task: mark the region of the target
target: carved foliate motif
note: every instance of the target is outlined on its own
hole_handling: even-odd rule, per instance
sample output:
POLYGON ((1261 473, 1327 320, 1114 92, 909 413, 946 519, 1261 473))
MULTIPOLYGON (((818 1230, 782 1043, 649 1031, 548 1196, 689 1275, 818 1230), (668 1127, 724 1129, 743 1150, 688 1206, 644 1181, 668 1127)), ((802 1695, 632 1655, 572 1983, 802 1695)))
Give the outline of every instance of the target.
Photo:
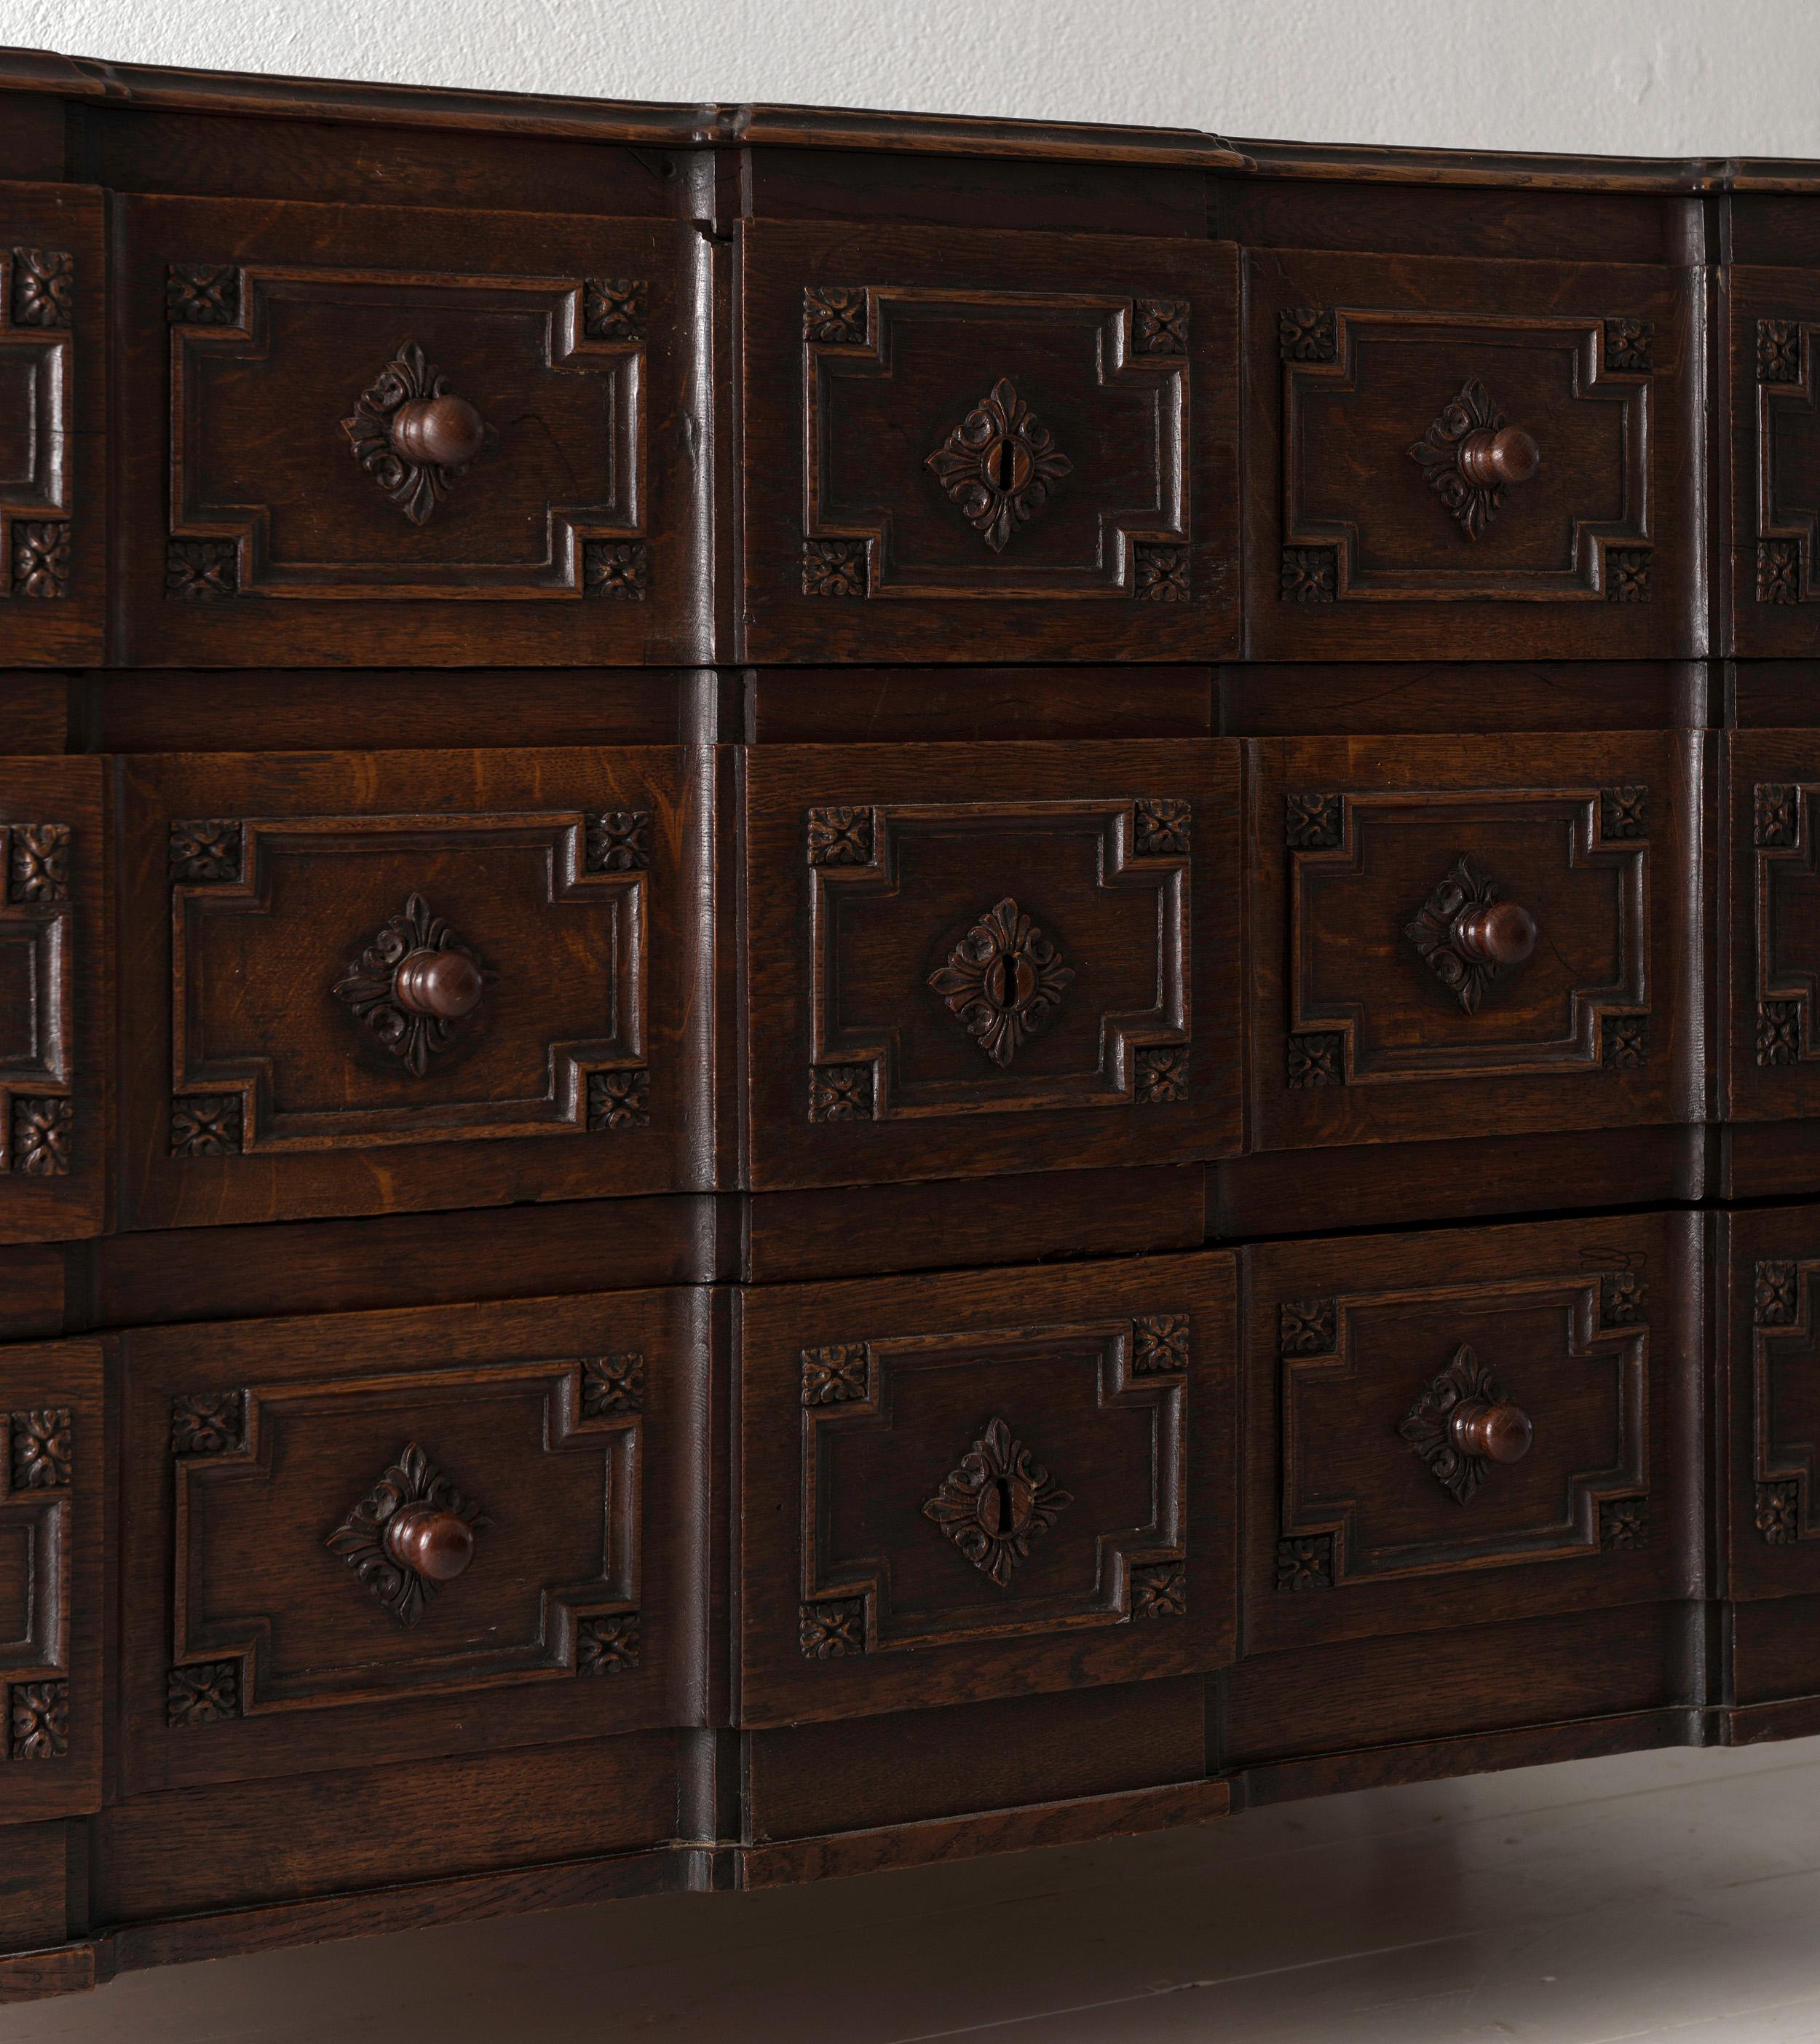
POLYGON ((382 1046, 416 1076, 424 1076, 432 1055, 448 1047, 470 1018, 426 1015, 404 1007, 396 997, 397 971, 404 961, 419 952, 453 952, 470 961, 486 977, 486 970, 474 951, 457 940, 448 923, 432 914, 423 897, 413 893, 400 912, 390 916, 331 989, 367 1027, 382 1046))
POLYGON ((1327 1354, 1334 1352, 1337 1338, 1337 1312, 1334 1298, 1324 1297, 1281 1301, 1279 1307, 1279 1352, 1284 1357, 1327 1354))
POLYGON ((1798 1264, 1791 1259, 1772 1259, 1757 1262, 1753 1272, 1753 1323, 1759 1327, 1792 1326, 1799 1315, 1799 1271, 1798 1264))
POLYGON ((1505 1396, 1492 1370, 1480 1362, 1471 1345, 1461 1345, 1444 1370, 1424 1389, 1399 1427, 1399 1433, 1427 1466, 1437 1481, 1462 1505, 1469 1502, 1484 1481, 1492 1465, 1486 1458, 1469 1454, 1454 1445, 1450 1427, 1452 1413, 1465 1400, 1496 1405, 1505 1396))
POLYGON ((13 1412, 10 1416, 10 1487, 16 1493, 68 1487, 71 1481, 73 1465, 73 1412, 68 1408, 46 1408, 13 1412))
POLYGON ((1599 1280, 1599 1324, 1603 1327, 1638 1325, 1647 1319, 1649 1291, 1646 1282, 1633 1271, 1604 1274, 1599 1280))
POLYGON ((68 899, 68 860, 71 842, 71 827, 59 824, 19 824, 10 828, 6 878, 6 898, 15 903, 56 902, 68 899))
POLYGON ((1601 1550, 1607 1551, 1638 1550, 1649 1544, 1649 1500, 1642 1496, 1601 1500, 1599 1506, 1599 1534, 1601 1550))
POLYGON ((1330 850, 1338 848, 1342 840, 1344 819, 1343 798, 1337 793, 1290 792, 1284 796, 1284 839, 1288 848, 1300 850, 1330 850))
POLYGON ((448 396, 448 380, 427 359, 421 347, 408 340, 401 344, 395 358, 382 369, 358 398, 353 414, 340 421, 356 461, 413 524, 425 524, 455 479, 467 473, 467 466, 416 461, 401 453, 390 438, 393 420, 403 405, 448 396))
POLYGON ((70 1686, 67 1681, 54 1680, 13 1684, 7 1692, 7 1757, 13 1761, 46 1761, 65 1758, 68 1754, 70 1686))
POLYGON ((1603 558, 1607 600, 1618 603, 1640 603, 1649 601, 1652 550, 1646 548, 1607 548, 1603 558))
POLYGON ((240 323, 240 271, 236 265, 171 264, 167 271, 166 305, 167 319, 173 324, 235 327, 240 323))
POLYGON ((647 1363, 642 1352, 630 1352, 586 1359, 583 1364, 582 1408, 585 1418, 594 1418, 643 1411, 647 1363))
POLYGON ((592 1071, 587 1076, 587 1127, 591 1132, 616 1132, 647 1127, 651 1124, 649 1068, 639 1066, 592 1071))
POLYGON ((238 882, 242 874, 244 833, 240 822, 225 820, 174 820, 169 826, 168 869, 171 882, 212 883, 238 882))
POLYGON ((74 323, 75 262, 71 252, 15 247, 12 251, 11 321, 15 325, 44 331, 69 330, 74 323))
POLYGON ((1337 321, 1331 309, 1316 307, 1298 307, 1280 311, 1278 317, 1279 352, 1284 361, 1331 363, 1337 359, 1337 321))
POLYGON ((1461 853, 1449 874, 1439 882, 1403 932, 1406 938, 1466 1014, 1476 1012, 1484 991, 1500 977, 1504 967, 1469 957, 1454 945, 1453 935, 1457 918, 1469 906, 1488 905, 1499 899, 1499 886, 1473 866, 1469 855, 1461 853))
POLYGON ((1152 356, 1183 356, 1188 352, 1190 305, 1187 301, 1164 298, 1139 298, 1134 302, 1133 335, 1136 353, 1152 356))
POLYGON ((636 1669, 642 1664, 642 1617, 637 1611, 583 1619, 577 1628, 576 1673, 582 1677, 605 1677, 636 1669))
POLYGON ((68 1175, 72 1161, 75 1111, 72 1101, 64 1097, 16 1095, 12 1097, 9 1137, 9 1170, 35 1178, 68 1175))
POLYGON ((1131 1615, 1134 1619, 1161 1619, 1185 1616, 1187 1611, 1187 1580, 1185 1564, 1173 1563, 1156 1566, 1134 1567, 1131 1573, 1131 1615))
POLYGON ((867 340, 869 313, 866 292, 863 287, 808 286, 804 293, 804 338, 825 345, 858 345, 867 340))
POLYGON ((1794 1066, 1802 1060, 1802 1004, 1793 1001, 1760 1001, 1757 1005, 1755 1048, 1757 1065, 1765 1068, 1794 1066))
POLYGON ((1338 1032, 1310 1032, 1290 1035, 1287 1039, 1286 1062, 1287 1082, 1292 1089, 1304 1089, 1342 1085, 1346 1083, 1344 1039, 1338 1032))
POLYGON ((583 587, 586 596, 617 601, 644 601, 648 595, 650 586, 649 548, 644 541, 616 541, 590 539, 584 541, 582 548, 583 587))
POLYGON ((237 542, 231 539, 172 540, 167 542, 165 592, 167 597, 181 601, 212 602, 233 598, 239 588, 239 555, 237 542))
POLYGON ((209 1456, 243 1452, 247 1439, 247 1394, 244 1389, 176 1394, 171 1404, 170 1447, 176 1456, 209 1456))
POLYGON ((586 829, 586 870, 596 873, 620 872, 647 870, 651 861, 651 816, 647 810, 605 812, 588 817, 586 829))
POLYGON ((866 1652, 865 1603, 862 1598, 824 1600, 801 1604, 799 1619, 799 1647, 804 1658, 814 1660, 859 1656, 866 1652))
POLYGON ((821 1065, 811 1067, 808 1119, 813 1123, 869 1120, 874 1119, 874 1067, 870 1065, 821 1065))
POLYGON ((1649 1047, 1649 1022, 1647 1015, 1616 1015, 1607 1013, 1601 1017, 1601 1061, 1607 1069, 1624 1070, 1638 1068, 1648 1062, 1649 1047))
POLYGON ((1603 351, 1606 369, 1622 373, 1649 372, 1653 367, 1653 321, 1636 317, 1607 317, 1603 325, 1603 351))
POLYGON ((1192 821, 1192 803, 1186 799, 1154 797, 1137 801, 1133 806, 1133 847, 1140 856, 1188 856, 1190 853, 1192 821))
POLYGON ((1290 1593, 1331 1589, 1335 1583, 1335 1539, 1330 1533, 1317 1535, 1280 1539, 1277 1544, 1275 1562, 1275 1587, 1277 1591, 1290 1593))
POLYGON ((237 1094, 176 1097, 171 1102, 170 1128, 170 1153, 173 1157, 188 1158, 239 1154, 243 1147, 244 1113, 243 1099, 237 1094))
POLYGON ((584 295, 584 327, 588 339, 637 343, 644 338, 649 288, 647 280, 631 279, 587 279, 584 295))
POLYGON ((486 1531, 492 1522, 475 1503, 470 1502, 419 1446, 408 1443, 372 1489, 324 1542, 330 1551, 342 1557, 374 1600, 405 1627, 415 1627, 440 1585, 394 1559, 386 1544, 386 1527, 394 1515, 408 1507, 428 1507, 455 1516, 475 1532, 486 1531))
POLYGON ((12 526, 11 588, 13 597, 54 601, 68 596, 72 560, 71 524, 67 520, 17 521, 12 526))
POLYGON ((1481 380, 1470 377, 1427 428, 1423 437, 1408 448, 1407 453, 1423 469, 1427 482, 1467 539, 1476 540, 1489 528, 1503 502, 1502 485, 1474 483, 1459 467, 1459 445, 1473 432, 1499 431, 1507 422, 1481 380))
POLYGON ((1798 784, 1757 784, 1753 792, 1753 841, 1759 847, 1792 847, 1799 843, 1803 804, 1802 790, 1798 784))
POLYGON ((993 1418, 922 1509, 970 1563, 1002 1589, 1008 1587, 1016 1566, 1029 1557, 1031 1544, 1073 1501, 1071 1495, 1057 1486, 1001 1418, 993 1418))
POLYGON ((1136 600, 1175 603, 1191 601, 1189 554, 1186 547, 1140 542, 1134 544, 1134 595, 1136 600))
POLYGON ((242 1717, 244 1703, 241 1682, 241 1663, 236 1660, 184 1665, 170 1669, 167 1679, 167 1723, 173 1728, 198 1727, 242 1717))
POLYGON ((872 863, 875 840, 874 813, 870 806, 811 809, 807 817, 807 853, 808 863, 813 866, 866 866, 872 863))
POLYGON ((1052 436, 1018 394, 1008 378, 1001 378, 926 459, 926 465, 961 512, 993 551, 1002 551, 1016 532, 1042 509, 1061 482, 1073 471, 1073 463, 1055 447, 1052 436))
POLYGON ((861 1343, 805 1349, 801 1352, 802 1403, 806 1408, 865 1400, 870 1396, 871 1350, 869 1343, 861 1343))
POLYGON ((804 546, 802 578, 803 593, 808 596, 833 597, 865 597, 868 593, 868 557, 866 543, 860 541, 805 540, 804 546))
POLYGON ((1281 599, 1304 607, 1336 602, 1338 595, 1338 555, 1335 548, 1324 546, 1307 548, 1284 548, 1281 555, 1280 587, 1281 599))
POLYGON ((1151 1045, 1139 1047, 1135 1058, 1134 1100, 1137 1105, 1169 1104, 1187 1099, 1190 1089, 1190 1052, 1186 1046, 1151 1045))
POLYGON ((1795 384, 1801 380, 1802 330, 1799 322, 1785 319, 1759 319, 1757 326, 1757 375, 1760 383, 1795 384))
POLYGON ((1800 1538, 1800 1486, 1798 1480, 1789 1479, 1770 1482, 1759 1482, 1756 1486, 1755 1524, 1764 1541, 1770 1546, 1794 1545, 1800 1538))
POLYGON ((1144 1377, 1182 1374, 1188 1368, 1190 1358, 1190 1320, 1186 1313, 1168 1313, 1137 1316, 1132 1323, 1131 1367, 1134 1376, 1144 1377))
POLYGON ((1055 947, 1009 897, 985 913, 952 949, 946 964, 930 976, 927 983, 993 1062, 1002 1069, 1010 1065, 1019 1047, 1051 1020, 1076 974, 1061 961, 1055 947))
POLYGON ((1795 605, 1801 602, 1803 577, 1803 551, 1802 541, 1792 540, 1760 540, 1757 550, 1756 601, 1760 604, 1795 605))

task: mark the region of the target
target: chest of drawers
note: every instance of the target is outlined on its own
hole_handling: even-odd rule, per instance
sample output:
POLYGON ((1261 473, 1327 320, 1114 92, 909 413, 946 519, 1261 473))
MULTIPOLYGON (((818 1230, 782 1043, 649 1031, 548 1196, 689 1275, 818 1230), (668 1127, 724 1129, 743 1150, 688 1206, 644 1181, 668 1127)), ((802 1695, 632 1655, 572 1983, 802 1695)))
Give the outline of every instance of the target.
POLYGON ((1742 1743, 1820 1731, 1820 596, 1814 336, 1820 328, 1820 184, 1805 167, 1320 150, 1192 134, 715 106, 629 106, 189 75, 9 52, 0 75, 0 2000, 94 1985, 121 1968, 617 1895, 752 1887, 1192 1822, 1325 1790, 1679 1743, 1742 1743))

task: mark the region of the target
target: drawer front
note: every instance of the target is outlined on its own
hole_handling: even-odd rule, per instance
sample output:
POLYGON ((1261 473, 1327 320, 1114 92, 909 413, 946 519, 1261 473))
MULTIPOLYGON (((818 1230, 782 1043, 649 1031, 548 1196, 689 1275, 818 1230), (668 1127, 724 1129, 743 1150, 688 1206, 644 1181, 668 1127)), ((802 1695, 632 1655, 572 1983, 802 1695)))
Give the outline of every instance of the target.
POLYGON ((903 658, 1212 657, 1236 646, 1236 258, 1229 245, 1119 236, 747 224, 742 233, 746 654, 756 659, 903 658))
POLYGON ((106 514, 106 295, 101 194, 78 186, 0 182, 0 636, 7 665, 97 663, 101 656, 104 616, 102 582, 106 514))
POLYGON ((1234 1642, 1235 1512, 1233 1258, 1211 1254, 1104 1266, 750 1289, 741 1295, 737 1341, 739 1411, 739 1722, 757 1726, 1191 1673, 1228 1662, 1234 1642))
POLYGON ((1246 1639, 1259 1651, 1338 1638, 1491 1623, 1538 1613, 1694 1594, 1699 1370, 1696 1217, 1681 1214, 1457 1231, 1438 1250, 1434 1235, 1291 1243, 1247 1251, 1247 1492, 1246 1639))
POLYGON ((1810 730, 1742 731, 1729 735, 1731 916, 1728 1119, 1740 1120, 1797 1119, 1820 1115, 1820 1023, 1814 1013, 1814 992, 1820 982, 1820 878, 1817 878, 1814 832, 1820 817, 1820 736, 1810 730))
POLYGON ((0 1349, 0 1826, 93 1811, 99 1807, 102 1742, 102 1650, 104 1525, 103 1345, 97 1341, 0 1349))
POLYGON ((118 201, 125 344, 126 659, 220 665, 628 664, 678 658, 691 615, 693 452, 703 436, 684 430, 682 297, 697 237, 666 223, 159 198, 118 201))
POLYGON ((542 1743, 699 1719, 699 1412, 705 1379, 705 1294, 678 1290, 140 1331, 125 1338, 122 1788, 129 1792, 542 1743))
POLYGON ((1820 1217, 1812 1208, 1737 1213, 1729 1218, 1728 1467, 1730 1577, 1727 1595, 1742 1599, 1820 1594, 1820 1497, 1814 1479, 1820 1464, 1820 1350, 1817 1350, 1816 1286, 1820 1285, 1820 1217))
POLYGON ((1820 328, 1820 279, 1813 272, 1740 267, 1730 271, 1733 620, 1734 648, 1740 655, 1810 655, 1820 650, 1820 564, 1815 554, 1816 523, 1820 518, 1820 418, 1816 416, 1814 340, 1820 328))
POLYGON ((109 1130, 104 1070, 111 1001, 100 762, 63 758, 0 759, 0 1242, 47 1241, 95 1235, 103 1228, 109 1130))
POLYGON ((1694 570, 1689 291, 1682 275, 1651 267, 1338 256, 1296 252, 1247 254, 1247 613, 1252 652, 1266 657, 1629 657, 1697 654, 1703 648, 1694 570))
POLYGON ((1252 747, 1253 1074, 1255 1140, 1266 1148, 1610 1126, 1689 1118, 1699 1112, 1685 986, 1696 952, 1690 821, 1699 814, 1699 755, 1692 738, 1641 733, 1610 738, 1262 741, 1252 747))
POLYGON ((704 1060, 685 1038, 683 939, 693 877, 693 766, 678 749, 574 750, 541 752, 150 757, 122 764, 123 985, 139 1024, 124 1047, 129 1225, 148 1228, 671 1189, 684 1183, 704 1060))
POLYGON ((1238 747, 1223 740, 1100 744, 760 748, 744 757, 751 1181, 761 1188, 1196 1158, 1238 1147, 1238 747))

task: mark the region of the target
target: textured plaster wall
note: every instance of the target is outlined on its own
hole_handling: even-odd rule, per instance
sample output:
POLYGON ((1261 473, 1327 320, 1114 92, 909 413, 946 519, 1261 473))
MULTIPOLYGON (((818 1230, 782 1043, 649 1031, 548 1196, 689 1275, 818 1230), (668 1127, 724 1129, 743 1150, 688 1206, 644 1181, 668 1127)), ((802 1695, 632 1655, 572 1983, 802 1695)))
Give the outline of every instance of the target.
POLYGON ((625 98, 775 101, 1204 127, 1231 134, 1329 140, 1592 152, 1820 156, 1820 0, 0 0, 0 41, 144 63, 625 98))

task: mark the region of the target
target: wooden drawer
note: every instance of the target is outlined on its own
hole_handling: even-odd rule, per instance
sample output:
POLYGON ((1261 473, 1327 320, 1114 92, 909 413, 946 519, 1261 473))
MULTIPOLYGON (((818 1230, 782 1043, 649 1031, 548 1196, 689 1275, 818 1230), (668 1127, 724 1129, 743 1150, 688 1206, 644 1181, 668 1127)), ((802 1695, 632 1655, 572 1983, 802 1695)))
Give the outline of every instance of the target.
POLYGON ((1246 600, 1250 651, 1266 658, 1633 657, 1696 655, 1705 648, 1695 567, 1691 321, 1687 274, 1651 267, 1334 256, 1298 251, 1248 252, 1246 600))
POLYGON ((1257 1652, 1348 1637, 1467 1626, 1560 1611, 1697 1595, 1699 1390, 1699 1219, 1676 1214, 1263 1247, 1246 1251, 1246 1642, 1257 1652))
POLYGON ((705 247, 689 229, 665 222, 176 198, 117 201, 121 279, 125 661, 230 666, 630 664, 679 658, 697 605, 692 586, 694 457, 706 428, 685 405, 682 301, 705 247))
POLYGON ((1820 278, 1814 271, 1738 266, 1730 270, 1731 601, 1733 650, 1741 655, 1811 655, 1820 650, 1820 559, 1816 559, 1816 522, 1820 517, 1820 423, 1816 416, 1814 337, 1820 329, 1820 278))
POLYGON ((0 639, 5 665, 94 663, 101 656, 104 616, 102 580, 106 520, 106 296, 101 194, 83 187, 0 182, 0 639))
POLYGON ((0 1349, 0 1826, 98 1809, 101 1803, 102 1561, 108 1525, 102 1411, 104 1344, 96 1340, 0 1349))
POLYGON ((1687 736, 1638 734, 1588 738, 1259 741, 1250 748, 1254 1138, 1262 1149, 1618 1125, 1699 1118, 1699 1047, 1687 990, 1699 951, 1692 846, 1701 787, 1699 740, 1687 736))
POLYGON ((742 225, 745 653, 754 659, 1208 658, 1237 647, 1236 258, 1232 247, 1188 239, 758 222, 742 225))
POLYGON ((125 1338, 121 1788, 129 1792, 527 1746, 700 1719, 704 1696, 699 1646, 706 1294, 675 1290, 136 1331, 125 1338), (390 1527, 408 1518, 419 1548, 400 1550, 390 1527))
POLYGON ((1184 1673, 1223 1665, 1234 1652, 1236 1508, 1233 1258, 1208 1253, 1168 1259, 751 1289, 740 1294, 736 1340, 739 1387, 739 1723, 772 1725, 1184 1673))
POLYGON ((751 1184, 762 1188, 1188 1159, 1227 1154, 1238 1147, 1238 747, 1221 740, 1096 744, 754 748, 744 756, 751 1184))
POLYGON ((673 747, 549 751, 145 756, 120 763, 124 997, 136 1021, 122 1049, 126 1154, 123 1203, 129 1226, 189 1225, 670 1189, 686 1183, 707 1062, 684 1020, 697 799, 693 756, 673 747))
POLYGON ((104 1226, 109 1128, 105 1072, 110 1019, 111 977, 100 762, 67 758, 0 759, 0 1242, 45 1241, 95 1235, 104 1226))

